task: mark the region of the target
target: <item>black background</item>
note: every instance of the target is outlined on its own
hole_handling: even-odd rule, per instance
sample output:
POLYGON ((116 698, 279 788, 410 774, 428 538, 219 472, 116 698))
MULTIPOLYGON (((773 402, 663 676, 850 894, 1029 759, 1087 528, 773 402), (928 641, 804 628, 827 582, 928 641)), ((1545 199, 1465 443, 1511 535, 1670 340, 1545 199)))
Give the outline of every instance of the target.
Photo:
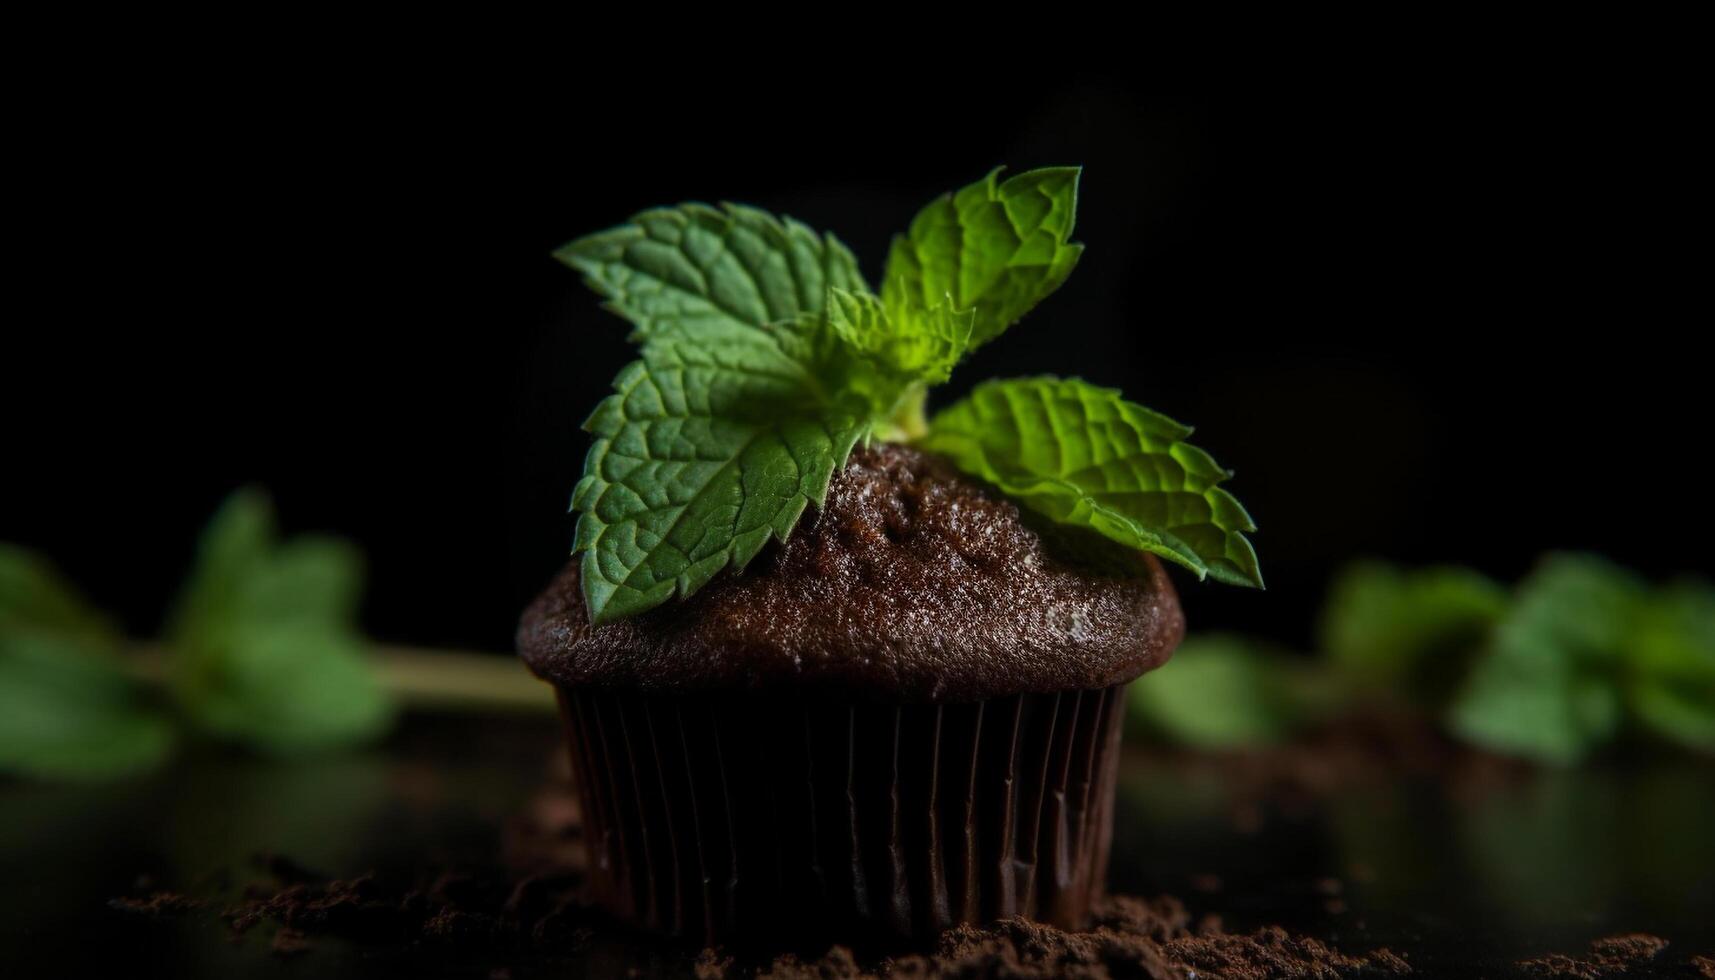
POLYGON ((1256 517, 1266 594, 1179 579, 1194 628, 1242 628, 1307 642, 1327 575, 1352 556, 1463 562, 1511 579, 1547 548, 1594 548, 1656 576, 1700 568, 1709 539, 1700 471, 1708 451, 1706 237, 1689 154, 1695 115, 1658 98, 1393 93, 1351 85, 1339 96, 1164 100, 1113 79, 1073 78, 981 106, 959 89, 904 101, 878 91, 831 100, 811 85, 740 103, 719 96, 661 103, 620 83, 595 98, 505 87, 423 89, 380 79, 323 80, 307 67, 284 78, 138 79, 53 120, 11 152, 29 175, 13 192, 20 255, 1 360, 6 427, 0 537, 41 548, 139 634, 153 629, 189 560, 195 531, 228 491, 250 481, 272 488, 288 530, 333 530, 358 540, 371 556, 367 625, 383 639, 506 650, 519 609, 564 560, 572 528, 565 508, 587 444, 577 426, 626 358, 625 330, 548 251, 647 206, 696 199, 750 202, 838 233, 877 278, 888 239, 932 195, 975 179, 992 166, 1085 165, 1078 234, 1088 252, 1068 284, 1017 328, 964 365, 939 404, 985 377, 1041 372, 1083 375, 1199 428, 1197 441, 1238 474, 1230 486, 1256 517))

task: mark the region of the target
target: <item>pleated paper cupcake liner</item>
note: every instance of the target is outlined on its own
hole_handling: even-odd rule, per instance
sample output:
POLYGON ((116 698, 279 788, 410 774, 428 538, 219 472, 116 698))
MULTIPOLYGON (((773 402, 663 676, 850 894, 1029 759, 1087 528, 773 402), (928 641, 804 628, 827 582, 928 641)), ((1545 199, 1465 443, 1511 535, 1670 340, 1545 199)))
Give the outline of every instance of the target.
POLYGON ((586 828, 592 901, 621 919, 648 929, 706 942, 780 938, 929 938, 954 925, 1019 915, 1078 929, 1102 890, 1108 858, 1124 685, 1097 690, 1022 695, 969 704, 880 705, 777 696, 674 697, 559 688, 586 828))

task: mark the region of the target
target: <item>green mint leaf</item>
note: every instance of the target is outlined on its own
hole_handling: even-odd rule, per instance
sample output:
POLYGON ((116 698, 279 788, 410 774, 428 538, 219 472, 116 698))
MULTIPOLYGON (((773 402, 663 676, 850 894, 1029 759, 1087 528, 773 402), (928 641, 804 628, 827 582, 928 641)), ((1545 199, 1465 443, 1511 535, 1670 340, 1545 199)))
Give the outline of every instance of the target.
POLYGON ((1347 567, 1331 588, 1322 616, 1320 630, 1322 648, 1341 671, 1373 691, 1390 691, 1425 700, 1432 706, 1443 705, 1474 655, 1484 647, 1491 628, 1504 612, 1509 601, 1505 588, 1474 571, 1451 566, 1406 570, 1382 563, 1364 562, 1347 567))
POLYGON ((1653 597, 1631 636, 1627 704, 1642 727, 1656 736, 1695 750, 1715 753, 1715 587, 1705 581, 1684 581, 1668 586, 1653 597))
POLYGON ((201 638, 197 657, 177 674, 176 685, 186 717, 203 733, 241 743, 270 755, 295 755, 366 741, 383 734, 392 720, 392 706, 368 664, 361 639, 350 630, 307 622, 263 622, 231 625, 217 636, 201 638))
POLYGON ((66 581, 46 558, 20 547, 0 542, 0 634, 25 629, 81 639, 107 647, 117 641, 118 634, 110 620, 90 605, 74 587, 66 581))
POLYGON ((0 544, 0 770, 41 779, 92 780, 123 777, 150 770, 166 760, 173 742, 173 728, 126 672, 117 654, 122 638, 109 619, 92 607, 42 556, 12 545, 0 544))
POLYGON ((243 601, 241 593, 267 563, 277 537, 272 503, 264 491, 248 486, 232 493, 219 507, 199 537, 196 559, 169 621, 168 635, 184 636, 216 629, 221 621, 231 618, 243 601))
POLYGON ((597 436, 572 503, 580 515, 573 551, 583 553, 585 606, 596 623, 634 614, 693 591, 726 566, 742 568, 771 537, 785 538, 810 502, 820 504, 833 471, 874 419, 885 415, 912 377, 934 367, 890 331, 847 249, 834 239, 749 207, 689 205, 641 213, 628 225, 574 242, 557 253, 635 325, 643 356, 624 370, 584 427, 597 436))
POLYGON ((159 766, 169 755, 174 739, 171 723, 149 703, 109 650, 74 632, 5 627, 0 630, 0 771, 44 779, 67 780, 99 780, 137 775, 159 766))
POLYGON ((353 628, 362 582, 362 556, 353 545, 337 538, 309 535, 278 543, 272 504, 262 490, 246 488, 234 493, 219 509, 201 536, 197 560, 173 621, 172 634, 182 635, 270 623, 287 625, 303 623, 353 628))
POLYGON ((304 535, 282 543, 245 589, 242 599, 245 616, 252 622, 355 624, 363 578, 363 558, 358 549, 347 541, 329 536, 304 535))
POLYGON ((240 741, 270 754, 304 751, 373 737, 386 726, 392 709, 365 659, 355 615, 362 582, 362 557, 351 544, 330 537, 306 536, 279 543, 272 505, 263 492, 247 488, 232 495, 211 520, 201 538, 197 560, 171 623, 168 640, 172 653, 171 687, 187 718, 208 735, 240 741))
POLYGON ((905 382, 936 384, 946 381, 969 345, 974 323, 974 310, 956 312, 941 306, 909 321, 888 313, 880 300, 872 295, 835 289, 830 294, 827 315, 831 329, 852 353, 877 365, 887 375, 905 382))
POLYGON ((584 427, 596 436, 572 503, 580 516, 573 551, 583 551, 583 588, 591 621, 599 623, 642 612, 675 595, 688 595, 729 565, 741 570, 771 537, 784 539, 809 503, 821 504, 834 468, 843 462, 870 422, 865 409, 831 399, 815 375, 768 342, 740 341, 711 346, 690 342, 657 341, 646 345, 641 359, 626 367, 584 427))
POLYGON ((1230 475, 1203 451, 1183 441, 1192 430, 1122 398, 1117 391, 1076 380, 1042 377, 981 383, 969 397, 934 416, 924 446, 949 457, 959 468, 991 483, 1021 503, 1057 521, 1091 528, 1125 545, 1146 550, 1222 582, 1262 587, 1255 554, 1244 534, 1256 527, 1239 502, 1218 485, 1230 475))
POLYGON ((1249 638, 1225 633, 1187 638, 1168 663, 1133 682, 1128 689, 1128 708, 1136 729, 1194 748, 1220 748, 1281 741, 1327 713, 1334 705, 1337 695, 1330 679, 1306 661, 1249 638))
POLYGON ((1476 663, 1450 710, 1450 723, 1456 735, 1491 750, 1557 764, 1572 764, 1615 736, 1623 719, 1620 677, 1626 658, 1626 647, 1647 595, 1644 585, 1622 569, 1592 555, 1551 555, 1522 583, 1513 606, 1496 627, 1487 655, 1476 663))
POLYGON ((1079 167, 1034 169, 999 182, 997 169, 976 183, 936 199, 915 217, 908 232, 894 240, 883 279, 882 299, 890 314, 903 321, 938 309, 975 312, 969 344, 973 348, 997 336, 1063 283, 1081 255, 1082 245, 1069 243, 1075 218, 1079 167))
POLYGON ((792 219, 780 219, 756 209, 727 203, 718 209, 697 203, 642 212, 625 225, 574 241, 555 252, 556 257, 584 275, 588 284, 608 300, 608 307, 635 324, 634 340, 702 340, 710 343, 760 332, 803 361, 813 355, 798 327, 821 317, 829 289, 869 293, 851 252, 831 236, 820 235, 792 219))

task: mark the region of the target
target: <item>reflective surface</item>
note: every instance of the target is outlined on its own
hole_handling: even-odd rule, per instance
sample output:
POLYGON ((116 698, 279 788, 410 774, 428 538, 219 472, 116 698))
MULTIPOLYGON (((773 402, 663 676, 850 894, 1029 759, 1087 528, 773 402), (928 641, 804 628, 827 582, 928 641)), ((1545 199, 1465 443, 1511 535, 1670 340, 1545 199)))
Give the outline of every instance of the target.
MULTIPOLYGON (((1715 951, 1715 768, 1683 757, 1562 772, 1460 764, 1437 771, 1380 767, 1305 769, 1302 762, 1177 757, 1129 746, 1121 768, 1111 884, 1114 891, 1178 894, 1196 915, 1219 914, 1230 930, 1276 923, 1355 951, 1383 945, 1405 954, 1423 976, 1518 976, 1517 959, 1556 952, 1579 953, 1593 938, 1644 931, 1671 941, 1656 970, 1628 974, 1679 976, 1690 953, 1715 951)), ((552 718, 477 720, 415 717, 389 744, 366 753, 292 765, 268 764, 207 749, 149 780, 117 786, 71 787, 0 782, 0 975, 122 968, 140 976, 485 976, 504 966, 515 976, 623 973, 626 965, 671 974, 685 968, 680 954, 600 939, 575 954, 462 953, 442 947, 375 948, 322 940, 290 960, 269 954, 267 926, 236 940, 213 914, 163 921, 111 910, 108 900, 156 888, 207 889, 250 880, 257 853, 278 853, 333 874, 498 862, 503 827, 555 773, 558 730, 552 718)))
POLYGON ((1273 923, 1359 950, 1383 945, 1403 953, 1420 973, 1433 976, 1517 975, 1516 960, 1556 952, 1580 954, 1593 939, 1630 931, 1657 934, 1672 943, 1659 959, 1661 975, 1684 975, 1672 964, 1715 949, 1715 766, 1683 758, 1571 771, 1421 772, 1397 776, 1374 770, 1312 790, 1258 791, 1249 779, 1216 762, 1167 764, 1134 754, 1121 774, 1121 819, 1110 883, 1115 890, 1177 892, 1196 910, 1221 913, 1229 928, 1273 923))

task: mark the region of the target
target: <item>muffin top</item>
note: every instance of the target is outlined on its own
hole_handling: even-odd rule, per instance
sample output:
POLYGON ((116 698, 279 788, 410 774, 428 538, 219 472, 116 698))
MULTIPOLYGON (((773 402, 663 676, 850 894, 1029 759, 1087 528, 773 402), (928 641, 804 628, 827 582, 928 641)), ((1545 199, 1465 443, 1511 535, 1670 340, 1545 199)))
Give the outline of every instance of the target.
POLYGON ((800 689, 913 701, 970 701, 1021 693, 1097 688, 1127 681, 1165 661, 1182 636, 1185 625, 1175 592, 1157 559, 1078 529, 1027 521, 1015 504, 933 456, 889 443, 857 448, 832 481, 822 510, 807 515, 786 541, 769 547, 741 573, 724 573, 695 593, 629 619, 591 627, 582 597, 576 559, 525 612, 517 636, 519 650, 535 674, 562 684, 663 693, 731 689, 800 689))

